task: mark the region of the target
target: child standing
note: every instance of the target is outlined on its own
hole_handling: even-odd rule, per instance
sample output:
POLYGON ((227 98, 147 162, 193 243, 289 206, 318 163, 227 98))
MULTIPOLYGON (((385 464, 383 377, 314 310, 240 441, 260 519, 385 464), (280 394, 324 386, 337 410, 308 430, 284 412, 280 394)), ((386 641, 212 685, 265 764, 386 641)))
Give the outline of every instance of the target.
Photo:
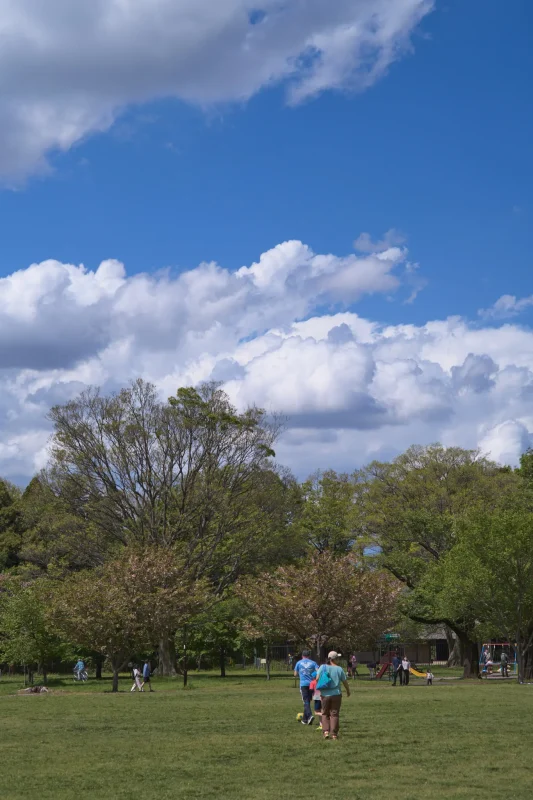
POLYGON ((433 680, 434 676, 429 667, 428 670, 426 674, 426 681, 428 686, 433 684, 433 680))
POLYGON ((319 724, 317 727, 318 730, 322 730, 321 718, 322 716, 322 698, 320 690, 317 687, 317 679, 315 678, 310 684, 310 689, 313 693, 314 710, 315 714, 319 719, 319 724))

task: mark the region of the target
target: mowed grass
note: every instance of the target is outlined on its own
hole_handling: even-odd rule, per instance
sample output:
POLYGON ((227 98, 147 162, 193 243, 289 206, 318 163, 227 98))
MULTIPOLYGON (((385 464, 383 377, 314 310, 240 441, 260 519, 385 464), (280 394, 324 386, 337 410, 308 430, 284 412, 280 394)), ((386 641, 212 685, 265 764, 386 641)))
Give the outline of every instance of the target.
POLYGON ((326 743, 313 727, 304 727, 294 721, 301 705, 291 677, 278 677, 267 683, 263 677, 234 675, 223 680, 210 675, 191 676, 192 688, 183 690, 177 681, 154 681, 155 694, 130 694, 131 680, 121 680, 121 693, 112 696, 109 681, 74 686, 71 681, 52 681, 52 694, 41 696, 13 696, 21 680, 0 680, 0 797, 4 800, 92 798, 270 798, 277 799, 322 798, 328 794, 365 800, 414 800, 426 795, 449 798, 532 797, 533 787, 533 686, 518 686, 514 683, 443 681, 429 688, 422 684, 401 687, 379 682, 354 681, 352 697, 343 701, 340 740, 326 743))

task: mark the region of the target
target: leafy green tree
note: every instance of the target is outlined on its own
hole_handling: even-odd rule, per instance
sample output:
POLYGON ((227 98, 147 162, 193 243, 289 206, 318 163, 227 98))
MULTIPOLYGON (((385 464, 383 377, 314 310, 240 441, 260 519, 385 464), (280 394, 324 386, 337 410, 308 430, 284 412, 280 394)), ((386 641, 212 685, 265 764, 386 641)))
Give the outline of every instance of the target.
POLYGON ((366 569, 356 562, 352 555, 339 556, 327 551, 313 555, 296 565, 285 566, 255 578, 243 579, 236 589, 237 596, 241 597, 250 608, 251 618, 246 627, 248 634, 272 639, 278 636, 286 636, 310 645, 323 657, 329 645, 349 641, 362 647, 372 645, 394 620, 400 585, 387 573, 366 569))
POLYGON ((320 553, 326 551, 343 554, 349 551, 354 544, 353 509, 355 484, 352 477, 329 470, 323 473, 317 472, 302 485, 303 503, 301 513, 296 525, 307 545, 320 553))
POLYGON ((529 448, 520 456, 520 465, 516 471, 518 475, 529 481, 533 481, 533 448, 529 448))
POLYGON ((236 651, 241 651, 249 646, 250 642, 243 633, 248 612, 240 599, 230 595, 215 604, 207 611, 191 620, 187 627, 179 629, 176 639, 176 645, 178 652, 186 653, 188 658, 195 658, 199 669, 203 658, 218 662, 221 677, 226 677, 226 661, 227 655, 236 651))
POLYGON ((440 616, 435 611, 437 604, 431 601, 431 591, 438 592, 438 586, 425 576, 455 545, 457 520, 466 513, 476 509, 490 510, 496 508, 502 497, 515 491, 517 478, 473 451, 432 445, 427 447, 412 447, 389 463, 374 462, 357 473, 357 501, 354 506, 355 524, 369 545, 375 545, 380 550, 375 560, 413 591, 425 579, 423 599, 419 592, 411 598, 406 607, 413 620, 428 624, 447 624, 458 637, 466 677, 477 674, 478 652, 472 621, 468 615, 440 616))
POLYGON ((204 580, 194 580, 171 549, 152 547, 141 549, 126 549, 119 558, 106 562, 102 567, 74 574, 57 584, 51 603, 51 616, 58 630, 70 641, 106 656, 110 661, 113 672, 113 692, 118 691, 118 676, 132 654, 152 647, 166 631, 176 629, 201 610, 208 601, 208 591, 204 580))
POLYGON ((44 684, 47 679, 47 665, 51 660, 63 658, 65 646, 54 632, 46 615, 46 582, 38 581, 28 585, 22 583, 18 580, 4 582, 0 603, 0 661, 25 665, 28 669, 32 683, 34 670, 41 668, 44 684))
POLYGON ((0 479, 0 569, 8 569, 18 564, 20 560, 20 549, 24 527, 20 507, 20 490, 7 481, 0 479))
POLYGON ((81 569, 88 569, 101 564, 112 555, 118 544, 103 530, 92 522, 84 513, 83 496, 75 498, 74 494, 75 484, 69 493, 69 502, 53 491, 46 481, 35 476, 24 492, 20 502, 20 512, 25 525, 20 544, 20 559, 25 563, 56 576, 81 569))
POLYGON ((515 507, 489 513, 479 510, 468 515, 458 523, 456 544, 446 555, 431 577, 433 584, 439 583, 438 593, 430 592, 434 603, 443 615, 468 617, 473 630, 479 638, 503 638, 512 644, 516 644, 519 680, 523 681, 533 674, 533 509, 522 507, 518 496, 515 507))

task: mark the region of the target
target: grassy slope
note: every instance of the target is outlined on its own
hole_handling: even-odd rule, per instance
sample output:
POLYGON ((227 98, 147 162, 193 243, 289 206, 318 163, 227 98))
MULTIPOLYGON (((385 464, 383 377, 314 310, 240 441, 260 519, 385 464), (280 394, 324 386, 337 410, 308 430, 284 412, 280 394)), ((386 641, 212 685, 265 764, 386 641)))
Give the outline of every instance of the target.
POLYGON ((416 685, 405 688, 356 680, 352 697, 343 704, 341 737, 338 742, 323 742, 318 731, 295 723, 300 697, 288 677, 267 683, 254 677, 232 677, 223 681, 209 676, 193 677, 191 690, 184 691, 171 681, 154 681, 155 694, 129 694, 130 681, 125 679, 118 695, 105 694, 95 680, 81 687, 66 683, 66 694, 21 697, 9 695, 21 682, 0 681, 0 797, 5 800, 92 798, 245 798, 321 798, 326 794, 368 800, 409 800, 434 793, 447 798, 475 798, 510 795, 516 800, 531 797, 533 687, 483 682, 443 682, 431 687, 416 685))

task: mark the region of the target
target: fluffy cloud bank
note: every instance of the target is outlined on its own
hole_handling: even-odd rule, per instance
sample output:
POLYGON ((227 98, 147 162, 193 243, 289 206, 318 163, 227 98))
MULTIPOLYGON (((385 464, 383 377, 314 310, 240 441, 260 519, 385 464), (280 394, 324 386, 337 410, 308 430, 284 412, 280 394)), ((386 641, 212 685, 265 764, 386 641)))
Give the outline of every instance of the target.
POLYGON ((165 97, 176 97, 199 105, 245 100, 263 88, 286 81, 289 101, 297 102, 328 89, 364 89, 374 83, 409 46, 411 32, 434 5, 433 0, 297 0, 75 0, 0 0, 0 177, 15 179, 45 166, 46 154, 53 149, 66 150, 89 133, 108 129, 125 106, 165 97))
POLYGON ((351 310, 360 298, 371 293, 403 299, 409 291, 410 266, 405 248, 378 243, 378 252, 343 256, 316 254, 299 241, 283 243, 262 255, 256 263, 231 272, 212 262, 182 274, 128 275, 122 263, 106 260, 95 271, 54 261, 35 264, 0 280, 0 474, 21 481, 45 463, 49 429, 45 418, 49 407, 78 394, 85 386, 97 384, 111 390, 140 375, 156 383, 164 397, 174 393, 179 385, 219 379, 239 407, 252 402, 288 415, 288 428, 278 448, 278 457, 302 476, 316 468, 350 469, 375 457, 389 458, 412 443, 436 441, 483 449, 497 459, 512 463, 533 440, 533 331, 512 325, 484 328, 457 317, 415 325, 384 326, 361 317, 351 310))

